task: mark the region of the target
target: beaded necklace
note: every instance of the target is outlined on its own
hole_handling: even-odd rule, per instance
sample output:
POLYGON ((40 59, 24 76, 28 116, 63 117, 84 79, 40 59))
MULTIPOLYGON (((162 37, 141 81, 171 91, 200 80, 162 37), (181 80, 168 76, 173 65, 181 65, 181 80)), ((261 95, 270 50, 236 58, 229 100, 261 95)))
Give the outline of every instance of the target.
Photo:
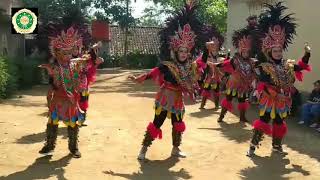
MULTIPOLYGON (((59 68, 59 74, 61 78, 61 82, 64 90, 67 96, 70 98, 70 96, 68 92, 70 92, 66 86, 65 81, 67 81, 67 80, 64 75, 64 71, 61 64, 58 62, 59 68)), ((73 77, 73 71, 72 73, 69 63, 68 65, 68 69, 70 73, 71 77, 73 77)), ((72 86, 74 83, 72 78, 71 79, 72 86)))

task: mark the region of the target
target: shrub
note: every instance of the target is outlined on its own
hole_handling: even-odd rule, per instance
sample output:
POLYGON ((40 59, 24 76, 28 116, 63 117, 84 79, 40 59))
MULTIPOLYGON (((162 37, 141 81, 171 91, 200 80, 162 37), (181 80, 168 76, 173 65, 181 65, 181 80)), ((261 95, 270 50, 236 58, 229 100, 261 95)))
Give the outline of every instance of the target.
POLYGON ((105 54, 104 54, 100 57, 104 58, 104 63, 98 67, 103 68, 119 67, 121 62, 120 57, 116 56, 112 56, 105 54))
MULTIPOLYGON (((142 54, 139 52, 136 52, 128 54, 128 61, 127 61, 129 68, 147 68, 149 69, 155 67, 158 63, 159 61, 157 55, 149 54, 142 54)), ((124 57, 122 57, 123 59, 123 63, 124 61, 124 57)))
POLYGON ((5 93, 8 81, 9 76, 8 72, 8 68, 6 63, 4 59, 1 56, 0 61, 0 98, 4 98, 6 94, 5 93))
POLYGON ((16 66, 11 60, 6 57, 0 57, 0 98, 6 98, 10 96, 13 92, 17 90, 18 86, 17 81, 18 76, 17 73, 18 71, 16 66))
POLYGON ((19 80, 20 88, 29 88, 32 86, 40 83, 42 79, 41 70, 38 66, 43 63, 46 63, 45 56, 43 55, 37 55, 37 56, 30 57, 32 56, 27 57, 24 61, 23 59, 17 61, 18 69, 19 67, 19 72, 21 75, 19 80))

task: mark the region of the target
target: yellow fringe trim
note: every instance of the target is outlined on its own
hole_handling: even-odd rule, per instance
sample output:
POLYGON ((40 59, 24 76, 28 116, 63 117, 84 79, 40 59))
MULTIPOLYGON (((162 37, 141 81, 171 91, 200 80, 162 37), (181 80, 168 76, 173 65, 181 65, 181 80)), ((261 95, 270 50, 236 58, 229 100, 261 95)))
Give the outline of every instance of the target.
POLYGON ((227 95, 230 95, 231 93, 231 89, 228 88, 226 92, 227 92, 227 95))
POLYGON ((171 112, 169 110, 167 113, 167 118, 170 119, 171 119, 171 112))
POLYGON ((217 89, 217 85, 218 84, 214 83, 212 89, 217 89))
POLYGON ((275 119, 276 115, 276 112, 274 104, 272 107, 271 114, 270 114, 272 119, 275 119))
POLYGON ((87 91, 83 91, 82 94, 82 96, 89 96, 89 92, 87 91))
POLYGON ((155 113, 156 115, 160 115, 161 111, 162 111, 162 107, 160 106, 155 109, 155 113))
POLYGON ((235 96, 237 92, 236 89, 233 89, 232 94, 232 96, 235 96))
POLYGON ((260 109, 259 115, 262 116, 264 116, 265 112, 266 112, 267 106, 266 106, 262 109, 260 109))

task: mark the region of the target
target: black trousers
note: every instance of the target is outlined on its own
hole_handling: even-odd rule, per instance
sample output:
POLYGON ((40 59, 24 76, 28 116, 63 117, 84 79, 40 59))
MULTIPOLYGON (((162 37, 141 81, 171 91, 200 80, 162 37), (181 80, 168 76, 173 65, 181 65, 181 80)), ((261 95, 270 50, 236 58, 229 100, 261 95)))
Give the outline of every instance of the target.
MULTIPOLYGON (((262 116, 260 116, 260 120, 266 123, 269 123, 271 120, 270 113, 267 113, 267 112, 262 116)), ((284 119, 282 118, 281 118, 277 113, 275 119, 273 119, 272 123, 275 124, 281 125, 284 123, 284 119)))
MULTIPOLYGON (((158 115, 155 114, 154 118, 153 123, 157 128, 161 128, 161 126, 162 126, 164 122, 167 117, 167 113, 169 113, 165 110, 162 110, 160 114, 158 115)), ((175 122, 182 122, 182 116, 180 115, 179 114, 178 119, 175 113, 171 113, 171 122, 173 126, 175 122)))

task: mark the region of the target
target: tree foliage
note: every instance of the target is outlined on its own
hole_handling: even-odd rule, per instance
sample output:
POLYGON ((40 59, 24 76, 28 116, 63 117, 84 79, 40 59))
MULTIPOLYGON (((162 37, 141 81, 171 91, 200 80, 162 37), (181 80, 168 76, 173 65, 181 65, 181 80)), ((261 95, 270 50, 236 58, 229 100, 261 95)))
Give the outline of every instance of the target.
MULTIPOLYGON (((127 1, 128 0, 93 0, 94 6, 94 7, 98 9, 98 10, 95 14, 95 15, 98 19, 106 20, 112 23, 116 23, 120 25, 120 27, 124 27, 132 25, 135 23, 135 19, 132 15, 131 13, 132 11, 130 7, 129 8, 127 13, 126 5, 127 1)), ((131 1, 129 0, 128 1, 129 5, 131 1)))
MULTIPOLYGON (((214 24, 218 27, 221 32, 226 32, 226 28, 227 24, 226 22, 227 18, 227 0, 199 0, 197 1, 199 6, 198 11, 199 18, 201 18, 205 23, 210 24, 214 24)), ((185 3, 185 1, 181 0, 146 0, 148 1, 152 1, 156 4, 159 4, 168 10, 161 12, 162 15, 169 14, 175 11, 175 10, 179 10, 185 3)), ((150 9, 150 8, 145 10, 146 14, 147 15, 142 18, 147 19, 151 19, 155 16, 151 16, 154 15, 149 11, 157 12, 156 9, 150 9)))

